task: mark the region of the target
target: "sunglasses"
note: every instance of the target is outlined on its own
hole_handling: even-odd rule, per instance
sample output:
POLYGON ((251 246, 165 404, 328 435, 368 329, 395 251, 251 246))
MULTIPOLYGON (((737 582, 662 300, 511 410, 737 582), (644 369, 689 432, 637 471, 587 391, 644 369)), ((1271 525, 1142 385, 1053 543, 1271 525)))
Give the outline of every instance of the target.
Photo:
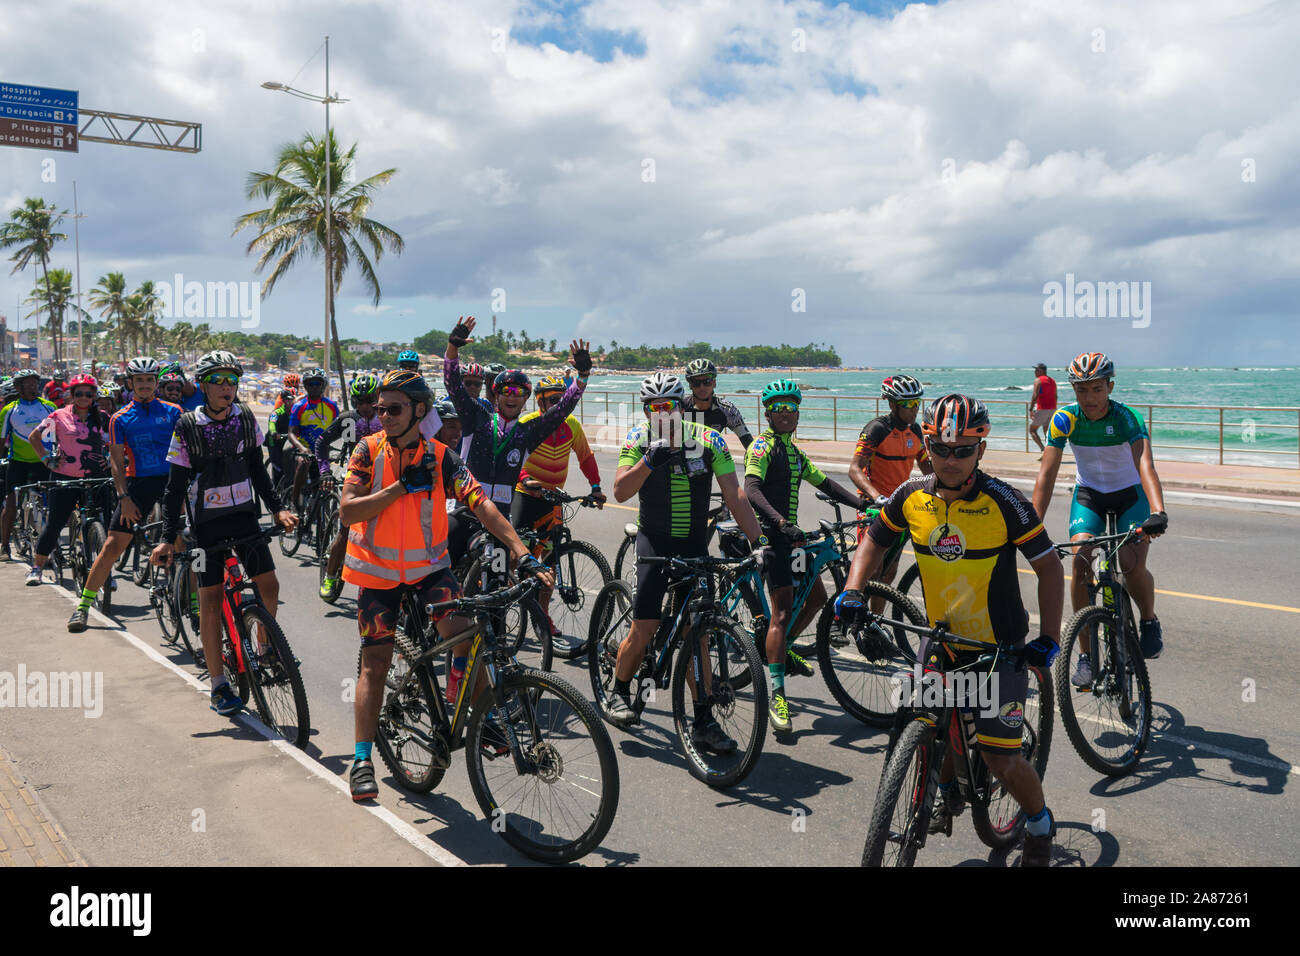
POLYGON ((96 397, 96 392, 80 390, 71 392, 73 398, 76 399, 90 398, 92 399, 96 397))
POLYGON ((910 399, 908 400, 895 400, 895 404, 902 408, 911 409, 920 407, 920 399, 910 399))
POLYGON ((649 412, 658 413, 672 412, 677 410, 680 406, 680 402, 675 399, 665 399, 646 403, 646 408, 649 412))
POLYGON ((402 414, 404 409, 411 407, 411 403, 399 403, 391 405, 376 404, 375 408, 377 414, 381 416, 397 417, 402 414))
POLYGON ((538 394, 537 399, 539 406, 543 404, 548 406, 556 403, 562 398, 562 393, 554 393, 538 394))
POLYGON ((799 404, 794 402, 786 401, 773 402, 766 406, 767 410, 774 413, 782 413, 797 412, 799 409, 799 404))
POLYGON ((233 373, 211 373, 202 379, 206 384, 221 385, 238 386, 240 379, 240 375, 233 373))
POLYGON ((979 444, 960 446, 952 446, 931 442, 928 447, 931 454, 942 459, 955 458, 960 460, 969 458, 975 455, 979 448, 979 444))
POLYGON ((305 383, 306 389, 318 388, 323 389, 326 384, 324 381, 315 380, 305 383))
POLYGON ((508 385, 494 390, 498 396, 515 397, 523 397, 528 395, 530 391, 521 386, 513 385, 508 385))
POLYGON ((716 381, 716 377, 705 377, 703 378, 688 379, 688 382, 692 388, 696 388, 707 385, 714 385, 716 381))

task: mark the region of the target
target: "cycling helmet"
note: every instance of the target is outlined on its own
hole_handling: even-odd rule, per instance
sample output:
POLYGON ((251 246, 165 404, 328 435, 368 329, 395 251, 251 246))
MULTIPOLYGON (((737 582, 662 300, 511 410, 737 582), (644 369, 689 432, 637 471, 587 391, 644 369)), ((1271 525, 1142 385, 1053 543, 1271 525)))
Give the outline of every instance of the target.
POLYGON ((484 366, 484 371, 488 377, 495 379, 496 376, 508 369, 502 362, 493 362, 484 366))
POLYGON ((912 400, 921 398, 925 392, 919 380, 905 374, 888 377, 883 380, 881 397, 897 401, 912 400))
POLYGON ((160 371, 160 375, 175 374, 184 379, 184 372, 182 364, 176 361, 161 364, 160 371))
POLYGON ((563 377, 554 374, 550 374, 541 378, 538 382, 535 389, 536 393, 539 394, 556 391, 563 391, 568 387, 563 377))
POLYGON ((140 356, 131 360, 127 365, 126 374, 128 378, 137 374, 150 374, 157 375, 160 370, 159 364, 154 358, 147 356, 140 356))
POLYGON ((242 366, 234 354, 224 350, 213 350, 202 355, 198 360, 195 367, 195 375, 198 380, 213 372, 222 369, 229 369, 242 377, 243 371, 242 366))
POLYGON ((988 410, 982 402, 964 395, 953 393, 939 398, 926 407, 923 415, 922 430, 926 436, 948 442, 960 437, 971 437, 984 438, 990 433, 991 426, 988 410))
POLYGON ((657 400, 668 399, 685 400, 685 389, 681 377, 671 372, 659 370, 644 378, 640 386, 639 395, 643 404, 657 400))
POLYGON ((532 393, 532 385, 530 379, 523 371, 516 369, 501 371, 495 378, 493 385, 494 391, 510 386, 517 386, 523 388, 525 397, 532 393))
POLYGON ((414 401, 420 401, 432 405, 432 394, 425 379, 416 371, 399 369, 387 372, 379 386, 379 391, 401 391, 414 401))
POLYGON ((688 380, 694 378, 704 376, 716 376, 717 372, 716 367, 709 359, 698 358, 688 363, 685 368, 685 376, 688 380))
POLYGON ((164 373, 159 380, 159 387, 169 386, 183 387, 184 379, 179 375, 175 373, 164 373))
POLYGON ((413 362, 418 364, 420 361, 419 355, 413 350, 408 349, 400 352, 396 358, 396 363, 409 362, 413 362))
POLYGON ((797 382, 791 379, 781 379, 772 381, 765 386, 761 394, 761 402, 765 406, 774 401, 783 400, 790 400, 801 404, 802 394, 797 382))
POLYGON ((39 382, 40 374, 36 371, 29 368, 15 373, 12 377, 11 381, 15 388, 20 381, 30 378, 36 378, 39 382))
POLYGON ((16 399, 18 395, 18 391, 16 386, 11 379, 5 379, 0 384, 0 403, 7 404, 16 399))
POLYGON ((462 380, 474 380, 482 382, 485 376, 483 367, 477 363, 470 363, 462 368, 462 380))
POLYGON ((99 386, 97 394, 97 399, 110 399, 116 402, 120 395, 120 389, 113 383, 104 383, 99 386))
POLYGON ((296 373, 289 373, 283 376, 283 387, 287 389, 295 389, 301 386, 301 377, 296 373))
POLYGON ((1114 368, 1113 363, 1103 352, 1083 353, 1076 357, 1070 365, 1068 371, 1068 379, 1071 384, 1090 381, 1110 379, 1114 377, 1114 368))
POLYGON ((98 382, 92 375, 86 374, 79 374, 73 376, 67 384, 69 390, 73 389, 79 386, 88 386, 94 389, 98 389, 98 382))
POLYGON ((281 390, 279 397, 281 403, 290 403, 297 398, 298 393, 296 389, 291 389, 287 388, 281 390))
POLYGON ((313 382, 327 383, 327 377, 323 369, 316 367, 309 369, 302 374, 301 381, 304 386, 313 382))
POLYGON ((353 380, 350 387, 350 394, 355 399, 376 394, 379 387, 379 380, 377 376, 371 373, 363 373, 356 376, 353 380))
POLYGON ((444 421, 455 420, 459 420, 460 416, 453 401, 448 398, 443 398, 435 403, 434 408, 440 419, 444 421))

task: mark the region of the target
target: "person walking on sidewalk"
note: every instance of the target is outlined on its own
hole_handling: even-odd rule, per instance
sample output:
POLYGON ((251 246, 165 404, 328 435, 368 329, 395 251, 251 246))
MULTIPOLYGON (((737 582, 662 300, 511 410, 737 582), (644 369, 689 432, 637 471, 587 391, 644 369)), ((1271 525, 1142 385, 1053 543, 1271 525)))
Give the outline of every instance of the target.
MULTIPOLYGON (((1042 453, 1044 449, 1044 443, 1037 433, 1041 429, 1046 433, 1057 406, 1057 382, 1048 375, 1045 363, 1039 363, 1034 370, 1035 379, 1029 405, 1030 416, 1028 426, 1029 434, 1042 453)), ((1039 460, 1043 457, 1040 453, 1039 460)))

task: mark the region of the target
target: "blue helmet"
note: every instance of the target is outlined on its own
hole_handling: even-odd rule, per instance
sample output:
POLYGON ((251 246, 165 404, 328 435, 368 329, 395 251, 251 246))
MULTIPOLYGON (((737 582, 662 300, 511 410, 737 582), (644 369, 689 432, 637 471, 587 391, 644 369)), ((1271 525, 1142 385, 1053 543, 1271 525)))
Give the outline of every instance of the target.
POLYGON ((413 362, 418 364, 420 360, 419 356, 414 350, 408 349, 399 352, 396 359, 397 363, 408 362, 413 362))

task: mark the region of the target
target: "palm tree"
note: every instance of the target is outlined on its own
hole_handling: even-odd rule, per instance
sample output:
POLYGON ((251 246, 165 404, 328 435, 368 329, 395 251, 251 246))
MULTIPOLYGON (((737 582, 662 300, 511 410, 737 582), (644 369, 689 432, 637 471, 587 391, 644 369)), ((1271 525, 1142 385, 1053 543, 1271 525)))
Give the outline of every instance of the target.
POLYGON ((43 310, 48 316, 55 345, 55 363, 61 361, 59 348, 65 313, 70 306, 79 319, 88 315, 71 300, 75 297, 72 289, 73 277, 71 271, 57 268, 48 270, 45 282, 36 286, 25 302, 38 306, 26 318, 38 317, 43 310))
MULTIPOLYGON (((369 217, 375 192, 398 172, 393 167, 356 182, 348 182, 353 177, 356 143, 343 155, 331 130, 327 141, 306 133, 301 142, 282 145, 273 172, 250 172, 246 182, 247 199, 268 199, 272 205, 237 218, 234 233, 250 227, 258 232, 245 249, 247 254, 259 253, 256 272, 272 267, 261 292, 265 299, 277 282, 307 253, 314 259, 326 253, 326 230, 330 235, 331 261, 327 263, 327 310, 336 364, 341 378, 344 372, 334 309, 334 298, 349 267, 355 262, 375 306, 381 302, 381 291, 366 244, 377 263, 386 249, 400 255, 405 242, 396 231, 369 217), (324 202, 328 150, 331 222, 326 224, 324 202)), ((342 397, 347 408, 346 389, 342 397)))
MULTIPOLYGON (((28 197, 23 205, 10 213, 10 221, 0 225, 0 249, 15 248, 10 258, 15 264, 10 274, 18 273, 30 263, 41 266, 38 278, 38 289, 49 282, 48 268, 49 254, 55 242, 67 240, 67 235, 52 231, 61 221, 66 210, 59 212, 54 206, 47 206, 42 198, 28 197)), ((54 350, 56 362, 61 360, 61 339, 53 327, 53 315, 50 319, 54 336, 54 350)))
POLYGON ((192 353, 195 361, 200 353, 209 351, 214 347, 211 329, 209 323, 202 323, 194 327, 191 340, 192 353))
POLYGON ((91 306, 99 310, 101 315, 109 325, 109 329, 115 332, 118 345, 119 359, 125 363, 126 357, 126 340, 124 322, 126 307, 126 284, 122 272, 111 272, 99 278, 97 285, 89 291, 88 295, 91 306))
POLYGON ((152 281, 143 281, 131 298, 136 302, 136 312, 144 345, 143 355, 153 355, 156 347, 163 334, 163 329, 157 319, 161 309, 161 299, 152 281))
POLYGON ((178 321, 173 324, 167 337, 170 348, 178 354, 182 364, 188 364, 187 351, 189 343, 189 337, 193 331, 193 327, 190 323, 183 321, 178 321))

